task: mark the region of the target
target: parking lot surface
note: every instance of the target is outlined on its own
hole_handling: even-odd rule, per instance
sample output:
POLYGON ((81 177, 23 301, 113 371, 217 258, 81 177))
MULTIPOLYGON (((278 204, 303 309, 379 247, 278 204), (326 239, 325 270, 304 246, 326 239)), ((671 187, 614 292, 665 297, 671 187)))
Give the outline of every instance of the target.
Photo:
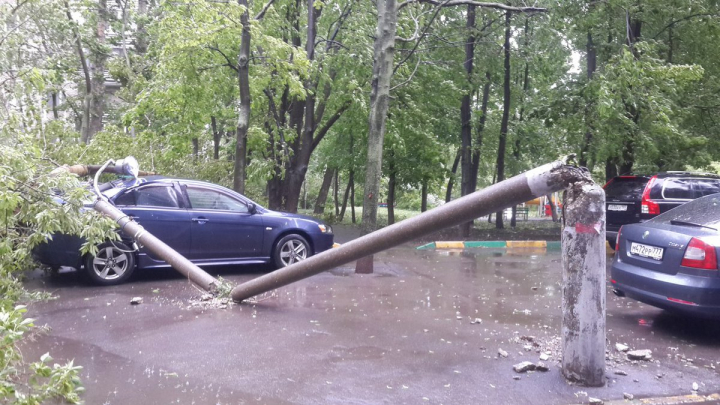
MULTIPOLYGON (((413 245, 406 245, 375 255, 375 273, 360 276, 350 264, 282 288, 253 304, 231 305, 200 300, 203 293, 173 271, 140 271, 130 283, 115 287, 87 286, 74 272, 51 277, 37 273, 27 284, 28 288, 50 290, 58 299, 30 306, 29 315, 52 330, 22 350, 29 360, 49 351, 57 363, 72 360, 84 367, 82 374, 88 404, 231 404, 254 403, 277 404, 550 404, 587 403, 590 397, 612 400, 629 393, 636 398, 690 394, 695 382, 701 394, 720 392, 720 323, 679 317, 627 299, 615 297, 608 291, 608 354, 606 387, 588 388, 568 384, 559 371, 562 272, 560 252, 540 250, 468 249, 461 251, 417 251, 413 245), (547 372, 515 373, 512 366, 523 361, 537 362, 541 354, 549 356, 547 372), (652 349, 652 360, 632 362, 614 348, 617 342, 635 349, 652 349), (133 297, 142 297, 141 305, 130 305, 133 297)), ((241 266, 210 271, 237 284, 268 270, 241 266)))

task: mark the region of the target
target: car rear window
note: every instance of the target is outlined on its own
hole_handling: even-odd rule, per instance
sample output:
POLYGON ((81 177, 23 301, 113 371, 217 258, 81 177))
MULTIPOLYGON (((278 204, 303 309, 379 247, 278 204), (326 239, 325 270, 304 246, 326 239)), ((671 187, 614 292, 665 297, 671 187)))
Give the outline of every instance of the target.
POLYGON ((686 203, 664 213, 650 220, 649 222, 668 223, 672 220, 676 220, 696 223, 702 225, 716 227, 720 222, 720 194, 712 194, 686 203))
POLYGON ((605 186, 606 197, 610 198, 626 200, 640 200, 645 186, 649 179, 642 177, 614 177, 610 183, 605 186))

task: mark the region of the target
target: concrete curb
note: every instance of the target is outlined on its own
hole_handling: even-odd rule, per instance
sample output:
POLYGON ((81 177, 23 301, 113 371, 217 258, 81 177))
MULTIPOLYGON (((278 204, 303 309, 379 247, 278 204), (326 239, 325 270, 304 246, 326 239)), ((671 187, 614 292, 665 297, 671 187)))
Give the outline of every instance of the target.
POLYGON ((667 397, 648 398, 628 400, 621 400, 603 401, 603 405, 668 405, 689 404, 710 403, 708 402, 717 403, 720 401, 720 394, 716 393, 715 394, 705 395, 699 395, 695 394, 679 396, 667 397))
POLYGON ((556 250, 560 250, 561 245, 561 241, 436 241, 417 247, 418 250, 441 249, 454 249, 477 248, 497 248, 520 249, 535 249, 556 250))

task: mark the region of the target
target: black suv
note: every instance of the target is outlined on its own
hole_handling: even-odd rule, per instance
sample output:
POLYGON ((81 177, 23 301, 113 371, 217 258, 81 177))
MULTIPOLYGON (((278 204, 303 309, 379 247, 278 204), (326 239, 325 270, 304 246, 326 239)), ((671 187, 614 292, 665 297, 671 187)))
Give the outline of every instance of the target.
POLYGON ((715 174, 684 172, 664 172, 651 176, 634 175, 628 176, 618 176, 611 179, 604 187, 606 195, 606 238, 612 248, 615 248, 617 234, 622 225, 645 221, 680 205, 703 196, 720 192, 720 176, 715 174))

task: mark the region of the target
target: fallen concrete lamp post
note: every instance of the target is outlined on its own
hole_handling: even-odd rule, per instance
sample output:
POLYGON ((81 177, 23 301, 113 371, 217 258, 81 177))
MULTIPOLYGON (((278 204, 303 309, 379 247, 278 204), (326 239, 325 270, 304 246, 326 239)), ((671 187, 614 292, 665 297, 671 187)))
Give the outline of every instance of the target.
POLYGON ((129 175, 135 178, 140 174, 137 161, 130 156, 117 162, 110 160, 101 166, 92 166, 80 165, 60 167, 52 172, 60 170, 82 175, 87 175, 82 168, 91 168, 95 174, 93 186, 97 199, 93 206, 95 210, 107 216, 118 223, 121 231, 126 235, 165 261, 195 284, 207 291, 214 291, 219 285, 219 281, 188 260, 162 241, 146 231, 142 226, 111 204, 98 188, 98 180, 100 175, 107 170, 112 173, 129 175), (81 171, 67 170, 70 168, 81 168, 81 171))
POLYGON ((381 229, 340 246, 242 284, 232 290, 232 298, 238 302, 387 249, 442 229, 454 226, 551 193, 572 187, 565 205, 565 219, 563 237, 563 373, 569 380, 592 386, 604 385, 605 349, 605 289, 603 281, 605 276, 605 216, 604 193, 592 180, 586 170, 555 161, 453 201, 414 217, 381 229))

